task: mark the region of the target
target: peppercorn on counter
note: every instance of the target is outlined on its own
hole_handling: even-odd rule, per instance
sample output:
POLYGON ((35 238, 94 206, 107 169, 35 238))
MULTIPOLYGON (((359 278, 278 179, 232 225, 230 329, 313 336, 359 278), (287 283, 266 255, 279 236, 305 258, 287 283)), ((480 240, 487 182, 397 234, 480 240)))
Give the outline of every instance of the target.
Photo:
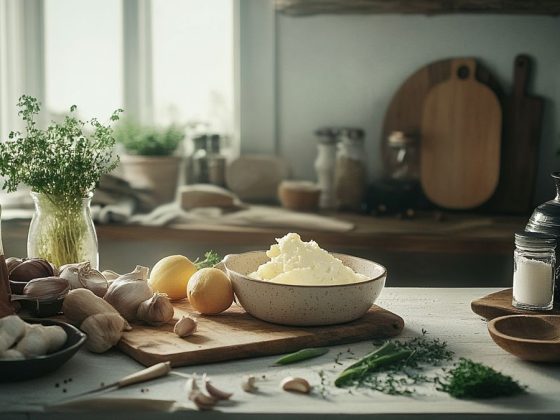
POLYGON ((295 363, 277 364, 278 356, 256 358, 175 369, 166 377, 120 389, 89 395, 78 400, 64 399, 112 382, 141 369, 137 363, 115 350, 100 356, 82 350, 58 371, 35 380, 0 384, 0 419, 86 419, 129 418, 139 419, 166 418, 225 418, 265 418, 388 418, 416 416, 426 418, 491 418, 506 415, 510 418, 558 418, 560 414, 560 365, 541 365, 524 362, 507 353, 493 343, 487 332, 486 322, 470 311, 470 302, 498 289, 465 288, 385 288, 378 303, 403 317, 407 325, 398 340, 405 341, 416 338, 446 342, 448 350, 454 352, 457 363, 461 357, 484 364, 526 386, 526 392, 507 397, 471 400, 454 398, 431 384, 415 385, 413 395, 389 395, 363 387, 338 388, 334 384, 337 377, 364 356, 378 348, 379 343, 369 341, 348 345, 330 347, 328 352, 295 363), (207 411, 201 413, 188 397, 188 379, 197 372, 199 388, 204 386, 203 374, 210 378, 212 386, 224 393, 234 393, 229 399, 220 401, 207 411), (307 387, 297 378, 304 379, 310 386, 309 395, 298 391, 307 387))

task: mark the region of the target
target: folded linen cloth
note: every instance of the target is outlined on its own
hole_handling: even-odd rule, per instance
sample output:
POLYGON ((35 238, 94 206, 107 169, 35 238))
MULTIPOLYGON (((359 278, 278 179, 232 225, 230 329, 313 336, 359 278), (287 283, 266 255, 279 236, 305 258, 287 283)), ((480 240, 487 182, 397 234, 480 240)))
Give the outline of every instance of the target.
POLYGON ((273 207, 259 206, 251 206, 244 210, 229 213, 217 207, 211 207, 199 208, 188 211, 181 209, 178 203, 170 203, 159 207, 147 215, 136 215, 130 218, 129 222, 152 226, 163 226, 171 224, 181 224, 202 223, 206 224, 282 228, 288 228, 296 230, 311 230, 341 232, 346 232, 355 228, 353 223, 315 214, 301 213, 273 207))

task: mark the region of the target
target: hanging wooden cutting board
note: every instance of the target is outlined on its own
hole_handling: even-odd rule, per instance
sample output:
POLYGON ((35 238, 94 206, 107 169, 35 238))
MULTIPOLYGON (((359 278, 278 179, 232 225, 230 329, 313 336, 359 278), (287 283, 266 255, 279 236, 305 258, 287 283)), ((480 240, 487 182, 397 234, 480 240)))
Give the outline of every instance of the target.
POLYGON ((524 55, 519 55, 514 59, 513 88, 511 95, 504 101, 504 129, 502 147, 500 177, 498 186, 489 206, 492 210, 513 213, 529 213, 532 209, 532 203, 536 179, 539 143, 544 102, 542 98, 527 95, 527 87, 531 69, 530 57, 524 55))
MULTIPOLYGON (((449 79, 451 72, 451 64, 454 59, 445 59, 432 62, 418 69, 406 79, 394 94, 386 111, 383 123, 381 142, 381 149, 386 176, 390 174, 390 149, 388 145, 388 138, 393 131, 402 131, 413 138, 420 139, 420 132, 423 104, 426 97, 431 88, 440 83, 449 79)), ((476 73, 476 80, 488 86, 500 97, 502 93, 496 78, 481 64, 477 62, 476 73)), ((415 164, 419 166, 419 161, 415 164)))
POLYGON ((399 335, 405 325, 403 319, 397 315, 375 305, 360 319, 344 324, 320 327, 299 327, 276 325, 256 319, 245 312, 241 307, 234 305, 223 313, 213 316, 193 315, 193 311, 188 302, 174 303, 176 319, 186 315, 196 318, 198 323, 197 333, 182 339, 173 333, 173 324, 167 324, 157 327, 134 325, 132 330, 125 333, 118 345, 119 349, 144 365, 148 366, 164 361, 170 361, 173 367, 199 364, 286 353, 309 347, 315 347, 348 343, 379 338, 385 338, 399 335))
POLYGON ((488 87, 475 80, 476 64, 474 59, 465 59, 452 61, 450 79, 433 87, 425 98, 421 127, 420 171, 422 188, 428 198, 439 206, 452 209, 467 209, 479 206, 491 197, 498 183, 499 173, 502 112, 496 96, 488 87))

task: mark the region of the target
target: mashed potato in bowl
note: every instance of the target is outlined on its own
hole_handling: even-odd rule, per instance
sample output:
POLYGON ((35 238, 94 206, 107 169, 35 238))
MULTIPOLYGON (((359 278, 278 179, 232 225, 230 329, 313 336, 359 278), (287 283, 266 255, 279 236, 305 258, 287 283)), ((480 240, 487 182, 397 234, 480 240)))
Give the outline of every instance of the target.
POLYGON ((289 233, 283 237, 277 239, 277 244, 272 245, 266 253, 270 260, 258 267, 256 271, 247 276, 259 280, 282 284, 299 285, 315 285, 319 286, 355 283, 367 280, 367 276, 354 272, 351 268, 346 266, 338 259, 324 250, 314 241, 304 242, 297 233, 289 233))

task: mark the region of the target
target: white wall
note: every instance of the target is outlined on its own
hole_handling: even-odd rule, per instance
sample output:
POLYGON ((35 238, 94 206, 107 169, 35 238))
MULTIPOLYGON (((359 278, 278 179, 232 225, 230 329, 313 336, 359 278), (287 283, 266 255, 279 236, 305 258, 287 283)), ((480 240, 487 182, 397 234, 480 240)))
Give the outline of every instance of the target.
MULTIPOLYGON (((390 99, 402 82, 419 67, 434 60, 456 56, 474 56, 486 65, 497 77, 506 91, 511 87, 513 59, 517 53, 529 53, 534 59, 534 81, 529 91, 547 98, 540 152, 536 203, 552 197, 552 186, 548 174, 555 169, 560 169, 560 160, 554 154, 560 143, 560 17, 486 15, 448 15, 435 17, 391 15, 349 15, 339 16, 325 15, 295 18, 279 15, 276 19, 276 76, 276 136, 279 152, 292 163, 295 178, 314 179, 313 161, 316 153, 313 130, 322 125, 353 125, 363 127, 367 133, 366 142, 372 177, 381 173, 379 146, 382 120, 390 99)), ((245 144, 242 137, 243 151, 262 150, 262 144, 245 144)))

